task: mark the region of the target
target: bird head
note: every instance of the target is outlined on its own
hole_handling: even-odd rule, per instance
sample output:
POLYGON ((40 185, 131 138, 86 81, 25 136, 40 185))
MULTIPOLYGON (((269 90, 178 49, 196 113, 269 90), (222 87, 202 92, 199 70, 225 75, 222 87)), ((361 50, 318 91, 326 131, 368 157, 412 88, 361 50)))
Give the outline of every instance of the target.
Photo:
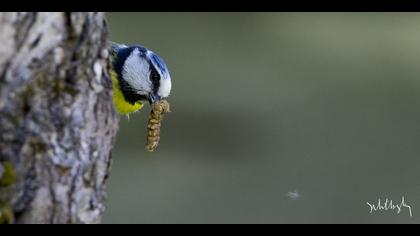
POLYGON ((127 101, 134 104, 139 101, 146 101, 152 103, 168 97, 172 87, 170 74, 166 65, 162 58, 155 53, 144 47, 139 45, 129 46, 119 45, 113 48, 115 55, 113 61, 113 66, 116 73, 117 73, 122 93, 127 101))

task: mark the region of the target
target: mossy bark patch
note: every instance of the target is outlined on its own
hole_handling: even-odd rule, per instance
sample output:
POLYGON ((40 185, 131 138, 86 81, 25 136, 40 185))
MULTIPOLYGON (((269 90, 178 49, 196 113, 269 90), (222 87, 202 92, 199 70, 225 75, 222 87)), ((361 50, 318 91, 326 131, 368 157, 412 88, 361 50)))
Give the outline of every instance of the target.
POLYGON ((14 223, 14 215, 9 203, 10 198, 9 200, 8 194, 6 194, 8 191, 8 187, 12 185, 16 182, 15 178, 16 178, 14 170, 12 163, 8 162, 5 163, 1 164, 0 165, 0 224, 10 224, 14 223))
POLYGON ((14 216, 12 211, 10 207, 5 207, 1 208, 0 206, 0 224, 13 224, 14 222, 14 216))
POLYGON ((15 182, 15 174, 12 163, 8 162, 2 165, 2 173, 0 176, 0 187, 7 187, 14 184, 15 182))

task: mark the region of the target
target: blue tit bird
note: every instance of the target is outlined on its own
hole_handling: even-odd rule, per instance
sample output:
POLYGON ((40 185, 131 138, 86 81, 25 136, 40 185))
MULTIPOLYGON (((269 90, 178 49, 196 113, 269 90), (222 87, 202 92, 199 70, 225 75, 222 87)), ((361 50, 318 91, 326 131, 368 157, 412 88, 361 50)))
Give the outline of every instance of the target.
POLYGON ((172 86, 169 71, 163 59, 155 53, 145 47, 138 45, 127 46, 123 44, 119 44, 111 42, 109 47, 110 55, 110 61, 111 67, 110 72, 113 84, 114 102, 118 113, 122 115, 128 115, 139 110, 148 102, 152 104, 169 96, 172 86))

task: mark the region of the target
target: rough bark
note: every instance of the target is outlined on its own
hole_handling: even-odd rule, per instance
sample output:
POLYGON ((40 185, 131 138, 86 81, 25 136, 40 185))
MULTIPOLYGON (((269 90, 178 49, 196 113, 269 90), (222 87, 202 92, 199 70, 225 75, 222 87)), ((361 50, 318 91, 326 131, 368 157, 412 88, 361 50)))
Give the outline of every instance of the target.
POLYGON ((104 210, 105 184, 110 164, 110 155, 118 125, 118 118, 112 100, 112 87, 108 72, 106 40, 107 35, 106 24, 103 13, 0 13, 0 223, 99 223, 104 210))

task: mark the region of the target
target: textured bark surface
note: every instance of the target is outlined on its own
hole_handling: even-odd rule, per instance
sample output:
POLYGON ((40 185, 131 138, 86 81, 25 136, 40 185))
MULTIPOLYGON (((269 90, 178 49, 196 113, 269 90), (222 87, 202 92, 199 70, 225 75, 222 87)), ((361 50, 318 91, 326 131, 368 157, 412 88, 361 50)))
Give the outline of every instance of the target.
POLYGON ((0 222, 31 223, 99 223, 104 210, 105 184, 110 163, 110 155, 118 125, 118 118, 112 100, 112 87, 108 72, 106 40, 107 34, 106 24, 102 13, 0 13, 0 222))

